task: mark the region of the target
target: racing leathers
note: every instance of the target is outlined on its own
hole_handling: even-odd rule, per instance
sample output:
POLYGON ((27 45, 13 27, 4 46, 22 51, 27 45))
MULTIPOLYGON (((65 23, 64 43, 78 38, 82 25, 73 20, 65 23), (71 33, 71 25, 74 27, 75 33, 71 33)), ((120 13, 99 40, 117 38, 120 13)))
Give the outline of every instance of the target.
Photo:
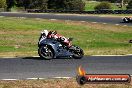
POLYGON ((71 46, 71 43, 68 39, 61 35, 56 32, 53 32, 53 33, 50 31, 47 36, 47 38, 53 38, 57 40, 63 44, 69 47, 71 46))

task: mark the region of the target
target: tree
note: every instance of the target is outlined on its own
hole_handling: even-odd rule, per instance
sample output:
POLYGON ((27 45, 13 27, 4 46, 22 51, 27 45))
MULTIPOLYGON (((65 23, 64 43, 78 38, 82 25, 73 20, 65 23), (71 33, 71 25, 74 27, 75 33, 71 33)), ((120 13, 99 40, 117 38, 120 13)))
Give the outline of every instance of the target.
POLYGON ((23 5, 23 0, 16 0, 16 6, 18 7, 22 7, 23 5))
POLYGON ((48 9, 56 9, 54 10, 59 9, 64 9, 64 0, 48 0, 47 4, 48 2, 48 9))
POLYGON ((123 9, 123 7, 127 5, 130 0, 119 0, 115 1, 115 2, 118 7, 123 9))
POLYGON ((68 10, 80 10, 80 11, 84 10, 85 7, 85 3, 81 0, 65 0, 65 9, 68 10))
POLYGON ((32 0, 16 0, 16 6, 19 7, 24 7, 25 9, 25 10, 29 8, 29 6, 32 2, 32 0))
POLYGON ((127 9, 132 9, 132 0, 130 0, 130 1, 127 6, 127 9))
POLYGON ((0 8, 6 8, 6 0, 0 0, 0 8))
POLYGON ((31 0, 23 0, 23 5, 25 9, 26 10, 29 6, 31 4, 31 0))
POLYGON ((32 0, 30 6, 29 4, 29 8, 34 9, 32 8, 43 9, 41 10, 47 9, 47 1, 49 0, 32 0))
POLYGON ((13 0, 6 0, 7 7, 6 10, 9 11, 10 11, 11 8, 15 5, 15 1, 13 0))
POLYGON ((95 1, 105 2, 103 1, 108 2, 115 3, 116 1, 120 1, 118 0, 97 0, 95 1))
POLYGON ((106 10, 111 9, 111 6, 109 2, 103 2, 94 7, 95 10, 103 10, 108 9, 106 10))
POLYGON ((40 7, 42 10, 46 10, 47 8, 47 1, 49 0, 39 0, 40 6, 40 7))
POLYGON ((58 9, 61 10, 59 9, 64 10, 84 10, 85 4, 82 0, 48 0, 48 9, 58 9))
POLYGON ((127 4, 131 1, 129 0, 125 0, 123 1, 125 5, 126 4, 127 4))

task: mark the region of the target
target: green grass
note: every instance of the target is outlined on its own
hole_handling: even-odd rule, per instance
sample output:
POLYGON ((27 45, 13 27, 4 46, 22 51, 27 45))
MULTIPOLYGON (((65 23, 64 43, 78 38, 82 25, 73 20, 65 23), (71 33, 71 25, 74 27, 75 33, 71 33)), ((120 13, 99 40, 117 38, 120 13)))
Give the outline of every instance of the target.
POLYGON ((73 44, 78 45, 82 48, 84 49, 86 55, 101 54, 127 54, 132 53, 132 44, 129 44, 128 42, 131 38, 132 40, 132 27, 126 27, 109 25, 105 26, 100 24, 95 25, 95 24, 84 23, 76 22, 57 21, 53 21, 41 19, 32 19, 30 18, 26 19, 20 18, 2 17, 4 18, 0 18, 0 56, 4 54, 7 55, 14 54, 12 55, 24 55, 24 54, 28 56, 29 55, 37 55, 37 49, 38 49, 37 45, 40 32, 45 29, 52 30, 56 30, 61 34, 67 37, 74 37, 73 44))
MULTIPOLYGON (((86 1, 85 10, 88 11, 93 11, 95 6, 101 3, 102 2, 98 2, 86 1)), ((120 10, 122 9, 118 7, 118 5, 117 7, 115 3, 111 3, 112 10, 120 10)), ((126 8, 124 5, 123 9, 125 10, 126 8)))

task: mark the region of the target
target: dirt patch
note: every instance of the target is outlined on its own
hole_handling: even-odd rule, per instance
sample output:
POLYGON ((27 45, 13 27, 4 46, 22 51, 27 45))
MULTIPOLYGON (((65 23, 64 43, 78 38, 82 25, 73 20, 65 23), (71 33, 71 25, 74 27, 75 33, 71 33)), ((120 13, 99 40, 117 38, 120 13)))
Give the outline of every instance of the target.
POLYGON ((86 84, 82 86, 78 84, 77 83, 75 79, 71 79, 71 78, 69 79, 54 79, 38 80, 26 80, 10 81, 0 81, 0 88, 132 88, 131 84, 86 84))

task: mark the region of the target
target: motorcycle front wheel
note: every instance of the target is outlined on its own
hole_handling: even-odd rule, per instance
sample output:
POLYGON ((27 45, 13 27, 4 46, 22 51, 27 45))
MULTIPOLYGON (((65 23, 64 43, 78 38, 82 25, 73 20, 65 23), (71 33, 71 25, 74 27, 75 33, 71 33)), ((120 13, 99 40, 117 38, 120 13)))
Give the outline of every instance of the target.
POLYGON ((84 56, 84 52, 83 51, 80 47, 76 46, 71 46, 75 48, 74 49, 72 53, 73 53, 73 58, 76 59, 80 59, 84 56))
POLYGON ((39 56, 44 59, 47 60, 49 60, 53 58, 54 56, 53 52, 51 48, 47 46, 41 46, 40 48, 39 46, 38 52, 39 56))

